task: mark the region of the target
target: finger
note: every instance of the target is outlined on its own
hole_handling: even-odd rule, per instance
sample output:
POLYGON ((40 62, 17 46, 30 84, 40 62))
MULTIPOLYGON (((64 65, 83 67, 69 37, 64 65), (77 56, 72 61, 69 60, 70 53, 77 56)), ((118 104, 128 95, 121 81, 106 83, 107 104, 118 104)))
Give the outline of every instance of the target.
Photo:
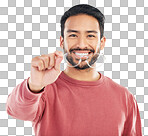
POLYGON ((42 71, 44 68, 44 63, 42 59, 38 58, 37 65, 39 71, 42 71))
POLYGON ((44 71, 47 67, 48 69, 49 61, 49 57, 47 55, 43 55, 40 57, 43 61, 44 65, 44 71))
POLYGON ((60 65, 63 58, 64 57, 60 54, 61 55, 57 54, 59 55, 55 54, 56 55, 55 66, 55 70, 61 71, 60 70, 60 65))
POLYGON ((50 68, 54 67, 55 59, 55 54, 53 53, 49 55, 49 62, 48 69, 52 69, 50 68))
POLYGON ((44 65, 42 60, 38 57, 34 57, 36 58, 33 58, 31 62, 31 66, 38 69, 39 71, 43 69, 44 66, 42 65, 44 65))
POLYGON ((44 57, 40 57, 40 58, 42 61, 43 64, 42 67, 43 65, 42 70, 43 70, 47 69, 45 67, 45 58, 44 57))
POLYGON ((59 51, 55 51, 54 53, 56 56, 63 57, 63 52, 59 51))

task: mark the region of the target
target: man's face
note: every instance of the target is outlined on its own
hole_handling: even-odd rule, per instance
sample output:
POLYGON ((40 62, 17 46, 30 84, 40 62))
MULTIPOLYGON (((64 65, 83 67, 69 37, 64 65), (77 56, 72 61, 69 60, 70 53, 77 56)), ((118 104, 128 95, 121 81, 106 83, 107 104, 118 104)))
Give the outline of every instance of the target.
MULTIPOLYGON (((61 36, 60 39, 62 48, 63 46, 64 52, 64 53, 68 53, 72 55, 71 56, 69 60, 68 60, 72 65, 77 64, 81 55, 84 54, 91 56, 88 60, 90 62, 92 58, 94 53, 99 53, 100 48, 102 40, 100 40, 100 33, 99 24, 96 18, 93 17, 88 15, 81 14, 81 15, 72 16, 67 19, 65 23, 64 36, 64 40, 61 36)), ((79 66, 75 67, 78 69, 84 69, 89 68, 85 61, 86 60, 85 56, 83 59, 82 57, 82 61, 79 66)), ((102 45, 101 49, 105 48, 104 47, 104 45, 102 45)))

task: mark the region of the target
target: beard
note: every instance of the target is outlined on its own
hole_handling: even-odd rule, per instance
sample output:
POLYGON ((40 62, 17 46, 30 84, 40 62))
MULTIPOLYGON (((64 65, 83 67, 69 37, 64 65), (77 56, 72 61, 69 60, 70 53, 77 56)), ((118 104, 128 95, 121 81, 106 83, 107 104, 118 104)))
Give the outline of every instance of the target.
MULTIPOLYGON (((69 56, 71 57, 67 57, 67 61, 73 66, 76 66, 73 68, 75 68, 79 70, 84 70, 90 68, 88 65, 85 61, 86 60, 82 60, 81 63, 77 66, 78 63, 75 62, 73 57, 69 56), (83 64, 84 63, 86 64, 83 64)), ((75 60, 78 61, 80 60, 75 60)))
MULTIPOLYGON (((79 64, 74 61, 78 61, 80 60, 72 57, 73 56, 69 56, 66 58, 69 63, 73 66, 74 66, 75 69, 82 70, 89 69, 90 68, 86 62, 84 61, 87 59, 82 59, 79 65, 76 64, 79 64)), ((93 56, 87 60, 90 66, 91 66, 97 61, 97 57, 99 56, 95 56, 91 55, 93 56)), ((74 49, 70 49, 69 53, 70 52, 71 54, 73 50, 81 50, 82 52, 82 49, 78 48, 74 49)), ((87 50, 92 51, 90 52, 94 54, 95 51, 91 49, 87 49, 83 49, 83 51, 86 50, 85 51, 87 50)), ((63 48, 64 50, 64 53, 68 53, 67 52, 65 49, 65 48, 63 48)))

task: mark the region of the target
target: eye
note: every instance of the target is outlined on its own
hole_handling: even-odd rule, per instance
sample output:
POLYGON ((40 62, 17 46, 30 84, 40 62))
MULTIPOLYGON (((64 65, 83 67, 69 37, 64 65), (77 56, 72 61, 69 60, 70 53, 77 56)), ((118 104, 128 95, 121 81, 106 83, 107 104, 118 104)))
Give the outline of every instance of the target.
POLYGON ((71 35, 68 36, 70 37, 76 37, 76 35, 75 34, 71 34, 71 35))
POLYGON ((88 37, 96 37, 93 35, 88 35, 88 37))

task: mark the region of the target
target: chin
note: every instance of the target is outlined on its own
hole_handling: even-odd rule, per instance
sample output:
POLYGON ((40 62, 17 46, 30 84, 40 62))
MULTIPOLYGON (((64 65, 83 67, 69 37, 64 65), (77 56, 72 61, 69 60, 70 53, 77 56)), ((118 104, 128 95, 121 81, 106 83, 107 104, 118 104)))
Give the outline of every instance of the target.
POLYGON ((84 70, 90 68, 88 65, 83 65, 85 66, 79 66, 73 67, 76 69, 80 70, 84 70))

